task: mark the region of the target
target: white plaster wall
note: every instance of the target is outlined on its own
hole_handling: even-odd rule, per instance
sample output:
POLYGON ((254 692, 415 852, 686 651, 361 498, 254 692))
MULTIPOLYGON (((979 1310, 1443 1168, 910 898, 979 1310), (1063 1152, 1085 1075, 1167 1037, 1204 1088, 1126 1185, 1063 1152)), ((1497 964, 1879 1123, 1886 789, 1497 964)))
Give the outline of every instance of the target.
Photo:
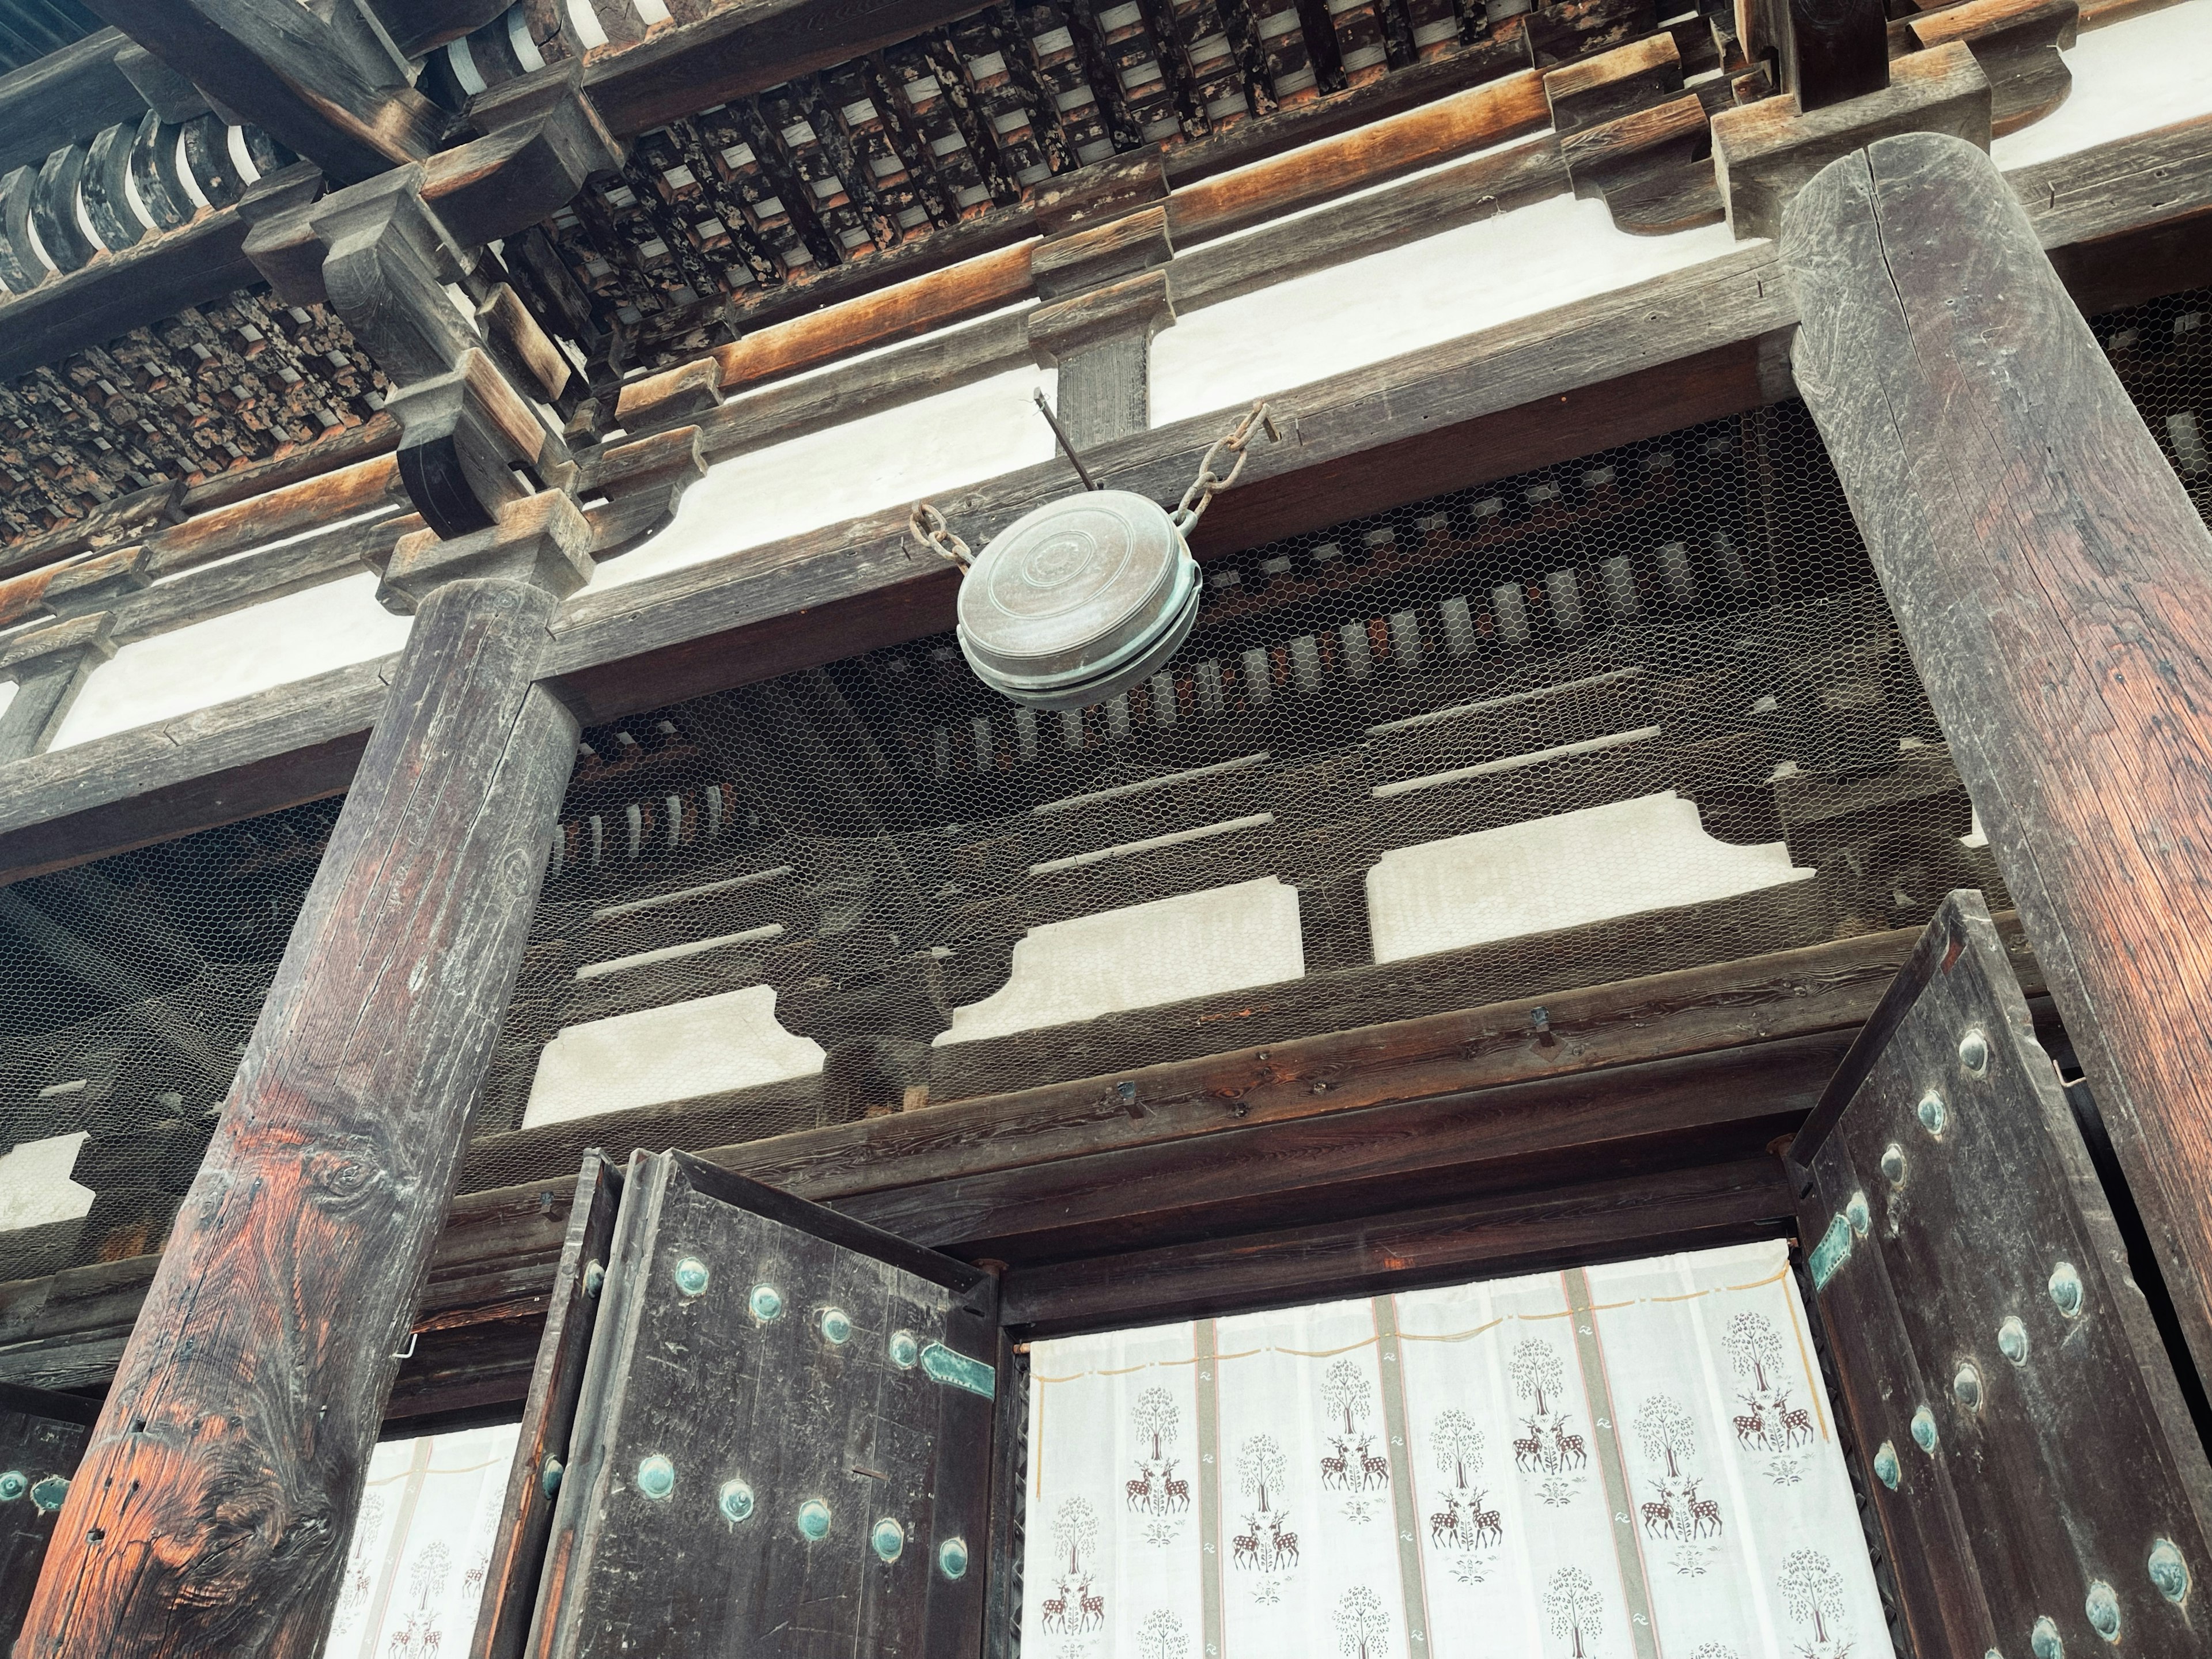
POLYGON ((2063 54, 2075 81, 2068 99, 2051 116, 1993 143, 1991 155, 2002 168, 2020 167, 2069 155, 2094 145, 2212 112, 2212 0, 2184 0, 2184 3, 2080 33, 2075 48, 2063 54))
POLYGON ((1667 907, 1716 900, 1812 878, 1814 870, 1792 866, 1783 842, 1742 848, 1714 840, 1704 832, 1694 805, 1672 791, 1391 851, 1368 873, 1367 890, 1375 958, 1383 962, 1570 927, 1667 907))
POLYGON ((50 747, 59 750, 125 730, 165 720, 276 686, 395 652, 404 644, 412 619, 386 612, 374 598, 379 578, 366 572, 125 645, 89 676, 50 747))
POLYGON ((526 1128, 602 1113, 676 1101, 817 1073, 825 1054, 817 1043, 787 1031, 775 1018, 775 990, 763 985, 566 1028, 543 1050, 521 1126, 526 1128))
POLYGON ((954 1012, 952 1024, 935 1042, 945 1046, 1094 1018, 1100 1015, 1302 977, 1304 969, 1297 890, 1273 878, 1266 878, 1035 927, 1015 945, 1009 982, 992 997, 954 1012))
POLYGON ((0 1233, 79 1218, 88 1212, 95 1195, 93 1189, 70 1179, 76 1159, 89 1135, 83 1130, 15 1146, 0 1161, 0 1233))
POLYGON ((1151 408, 1156 426, 1229 407, 1724 255, 1741 246, 1723 224, 1654 238, 1617 231, 1604 203, 1560 196, 1403 246, 1337 264, 1184 314, 1152 341, 1151 408))
POLYGON ((4 714, 8 708, 13 702, 20 688, 15 681, 0 682, 0 714, 4 714))
POLYGON ((1046 370, 1024 367, 720 462, 685 494, 673 522, 640 546, 599 566, 591 586, 595 590, 619 586, 838 521, 979 482, 1050 458, 1054 440, 1031 398, 1037 388, 1052 396, 1055 378, 1046 370))

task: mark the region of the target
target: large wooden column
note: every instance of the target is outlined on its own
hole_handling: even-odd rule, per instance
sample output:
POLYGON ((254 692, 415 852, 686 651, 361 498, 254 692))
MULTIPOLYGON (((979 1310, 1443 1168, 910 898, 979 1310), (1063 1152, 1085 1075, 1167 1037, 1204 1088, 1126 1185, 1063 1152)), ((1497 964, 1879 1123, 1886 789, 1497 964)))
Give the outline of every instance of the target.
POLYGON ((589 533, 572 503, 553 494, 478 538, 440 544, 429 532, 402 543, 386 585, 420 603, 397 677, 252 1036, 212 1145, 182 1208, 58 1525, 16 1652, 46 1658, 280 1655, 313 1659, 326 1634, 366 1468, 454 1181, 468 1121, 515 977, 576 744, 574 718, 534 680, 558 599, 588 570, 589 533))
POLYGON ((1802 318, 1795 367, 1907 643, 1982 818, 2150 1230, 2199 1367, 2212 1375, 2212 538, 2039 247, 2027 217, 1984 153, 1955 138, 1921 133, 1884 139, 1820 173, 1785 212, 1780 251, 1802 318))

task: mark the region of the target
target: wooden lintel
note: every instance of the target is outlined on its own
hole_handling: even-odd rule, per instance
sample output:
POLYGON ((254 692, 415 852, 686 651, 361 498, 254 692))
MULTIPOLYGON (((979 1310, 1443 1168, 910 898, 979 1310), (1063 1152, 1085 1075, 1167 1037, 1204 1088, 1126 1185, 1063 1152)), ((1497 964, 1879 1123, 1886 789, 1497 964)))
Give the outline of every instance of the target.
MULTIPOLYGON (((1218 499, 1198 538, 1201 558, 1759 405, 1790 393, 1777 350, 1796 320, 1771 248, 1753 246, 1690 269, 1285 393, 1297 420, 1296 441, 1254 451, 1246 483, 1218 499)), ((559 622, 548 664, 591 723, 603 721, 949 628, 957 580, 950 568, 914 556, 902 505, 641 582, 576 596, 559 622)), ((305 685, 27 762, 0 805, 0 882, 263 811, 344 787, 332 763, 349 728, 321 694, 305 685), (285 709, 297 706, 301 764, 289 764, 285 709), (222 740, 196 750, 193 733, 218 731, 222 740)), ((2009 179, 2081 306, 2094 312, 2133 303, 2199 282, 2212 250, 2212 120, 2199 119, 2021 170, 2009 179)), ((1173 501, 1222 422, 1207 415, 1115 441, 1097 456, 1097 471, 1111 483, 1173 501)), ((939 499, 971 545, 1065 485, 1060 465, 1046 463, 939 499)), ((715 410, 738 447, 778 431, 782 393, 715 410)), ((910 374, 889 359, 872 374, 906 374, 916 393, 942 368, 936 345, 927 344, 910 374)), ((835 420, 848 395, 825 377, 835 395, 801 398, 814 427, 835 420)), ((358 703, 353 742, 374 714, 374 701, 358 703)))
POLYGON ((108 27, 0 76, 0 174, 24 163, 37 164, 57 148, 87 139, 107 125, 121 122, 137 123, 145 112, 145 100, 115 64, 117 53, 130 44, 119 32, 108 27))

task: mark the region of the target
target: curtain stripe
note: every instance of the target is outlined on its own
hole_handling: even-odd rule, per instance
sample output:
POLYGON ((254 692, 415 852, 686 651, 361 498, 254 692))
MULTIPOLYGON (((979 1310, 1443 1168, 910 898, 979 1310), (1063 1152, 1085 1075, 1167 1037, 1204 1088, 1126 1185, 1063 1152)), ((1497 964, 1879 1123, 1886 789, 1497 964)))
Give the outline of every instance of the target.
POLYGON ((1381 1353, 1382 1404, 1391 1478, 1401 1577, 1410 1653, 1425 1653, 1429 1625, 1425 1578, 1419 1542, 1417 1504, 1405 1383, 1399 1355, 1401 1341, 1395 1297, 1386 1295, 1374 1298, 1372 1304, 1381 1353))
POLYGON ((1194 1326, 1197 1414, 1198 1421, 1203 1641, 1206 1659, 1221 1659, 1224 1650, 1220 1477, 1217 1331, 1213 1320, 1200 1320, 1194 1326))
POLYGON ((1597 1339, 1588 1275, 1578 1267, 1563 1274, 1570 1304, 1576 1349, 1593 1419, 1594 1448, 1600 1468, 1625 1596, 1630 1613, 1630 1631, 1638 1659, 1657 1659, 1657 1644, 1640 1540, 1634 1523, 1635 1505, 1620 1447, 1618 1419, 1603 1355, 1597 1339))

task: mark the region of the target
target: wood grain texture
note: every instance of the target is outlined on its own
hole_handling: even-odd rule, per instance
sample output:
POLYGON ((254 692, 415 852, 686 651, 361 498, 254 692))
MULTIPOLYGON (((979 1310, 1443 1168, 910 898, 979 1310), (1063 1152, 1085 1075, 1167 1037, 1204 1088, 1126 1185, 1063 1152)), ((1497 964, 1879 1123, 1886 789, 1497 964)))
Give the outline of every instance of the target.
POLYGON ((2039 249, 2033 225, 1984 155, 1958 140, 1917 134, 1886 140, 1820 173, 1786 216, 1781 252, 1803 313, 1796 369, 1906 641, 2109 1122, 2200 1367, 2212 1359, 2212 1085, 2195 1054, 2212 1036, 2212 884, 2203 803, 2212 768, 2212 538, 2039 249))
POLYGON ((244 1056, 222 1119, 152 1281, 24 1629, 40 1654, 308 1653, 320 1644, 334 1606, 349 1526, 450 1191, 472 1101, 503 1015, 574 750, 574 718, 532 681, 554 598, 520 583, 456 582, 432 596, 418 615, 395 683, 244 1056))
POLYGON ((1892 1444, 1901 1478, 1869 1487, 1894 1561, 1926 1569, 1928 1583, 1904 1575, 1907 1620, 1925 1651, 1974 1651, 2051 1621, 2066 1647, 2085 1651, 2101 1642, 2087 1611, 2101 1582, 2126 1641, 2133 1650, 2178 1658, 2203 1648, 2189 1612, 2154 1590, 2142 1564, 2162 1538, 2193 1564, 2212 1546, 2212 1474, 2077 1125, 1978 893, 1951 894, 1789 1156, 1804 1188, 1800 1236, 1814 1244, 1812 1274, 1861 1447, 1892 1444), (2069 1310, 2052 1286, 2063 1263, 2079 1297, 2069 1310), (1998 1332, 2009 1324, 2021 1346, 2006 1352, 1998 1332))

